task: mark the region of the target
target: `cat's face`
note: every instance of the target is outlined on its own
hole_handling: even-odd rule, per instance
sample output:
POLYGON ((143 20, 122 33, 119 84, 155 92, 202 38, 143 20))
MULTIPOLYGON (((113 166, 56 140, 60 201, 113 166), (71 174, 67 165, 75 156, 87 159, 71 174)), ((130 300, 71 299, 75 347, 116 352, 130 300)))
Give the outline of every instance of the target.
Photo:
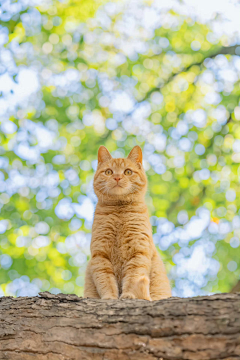
POLYGON ((99 199, 108 201, 108 199, 114 200, 114 198, 123 200, 127 197, 143 197, 146 191, 147 183, 147 179, 142 164, 142 152, 139 146, 134 147, 127 158, 122 158, 114 159, 105 147, 101 146, 98 152, 98 167, 94 179, 94 190, 99 199))

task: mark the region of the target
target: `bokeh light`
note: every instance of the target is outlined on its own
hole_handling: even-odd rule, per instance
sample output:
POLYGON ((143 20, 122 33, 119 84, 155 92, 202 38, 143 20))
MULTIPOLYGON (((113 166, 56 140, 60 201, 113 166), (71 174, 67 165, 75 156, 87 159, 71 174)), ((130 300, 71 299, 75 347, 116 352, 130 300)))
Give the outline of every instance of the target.
POLYGON ((96 199, 93 189, 93 175, 97 165, 97 149, 103 143, 115 157, 126 156, 136 143, 143 148, 144 166, 150 182, 146 200, 149 209, 154 241, 166 265, 175 296, 190 296, 229 291, 240 278, 240 30, 239 26, 240 4, 236 1, 213 2, 192 0, 151 1, 137 0, 111 2, 88 0, 59 1, 55 0, 2 0, 0 12, 0 295, 32 296, 44 291, 83 294, 84 274, 90 254, 91 230, 96 199))

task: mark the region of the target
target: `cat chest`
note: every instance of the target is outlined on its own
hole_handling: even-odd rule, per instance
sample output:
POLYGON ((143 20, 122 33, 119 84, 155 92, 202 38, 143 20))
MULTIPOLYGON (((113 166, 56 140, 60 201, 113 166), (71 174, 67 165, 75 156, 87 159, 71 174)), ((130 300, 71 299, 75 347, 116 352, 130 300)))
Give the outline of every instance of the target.
MULTIPOLYGON (((102 224, 101 229, 97 229, 96 233, 98 238, 102 237, 101 238, 101 242, 105 249, 105 251, 114 267, 122 266, 124 262, 128 260, 128 259, 131 254, 127 251, 126 244, 129 240, 129 234, 131 234, 131 230, 129 222, 123 217, 119 215, 112 215, 105 219, 105 224, 102 224)), ((134 234, 131 235, 134 236, 134 234)))
POLYGON ((104 251, 113 265, 114 267, 123 266, 125 262, 129 261, 136 252, 139 252, 149 247, 151 235, 151 228, 148 227, 144 218, 136 217, 132 214, 126 213, 128 214, 111 214, 104 219, 104 221, 96 216, 94 221, 92 251, 96 249, 100 251, 104 251))
POLYGON ((124 217, 123 219, 120 218, 116 220, 114 226, 114 233, 109 243, 109 257, 114 267, 123 267, 136 253, 144 251, 148 251, 149 247, 149 240, 151 235, 151 231, 149 231, 143 222, 139 223, 135 220, 131 220, 130 215, 129 218, 124 217))

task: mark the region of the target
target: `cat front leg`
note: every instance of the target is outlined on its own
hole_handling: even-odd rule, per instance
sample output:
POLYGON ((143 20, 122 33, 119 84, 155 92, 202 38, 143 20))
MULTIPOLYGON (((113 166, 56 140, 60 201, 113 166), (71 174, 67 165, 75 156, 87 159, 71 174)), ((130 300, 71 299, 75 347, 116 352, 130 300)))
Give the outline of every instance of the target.
POLYGON ((97 291, 97 289, 94 283, 91 272, 91 261, 90 261, 87 266, 85 277, 84 292, 84 297, 87 298, 97 298, 99 299, 100 297, 97 291))
POLYGON ((91 269, 92 277, 98 293, 101 299, 118 299, 119 294, 117 282, 116 278, 114 274, 113 267, 110 261, 104 253, 100 253, 93 256, 91 260, 91 269))
POLYGON ((163 262, 160 257, 156 250, 153 256, 150 274, 150 293, 153 301, 154 300, 160 300, 162 299, 171 297, 171 289, 169 280, 167 276, 165 268, 163 262))
POLYGON ((141 256, 136 256, 129 261, 126 266, 125 273, 122 283, 122 293, 119 299, 143 299, 151 301, 150 290, 150 282, 148 274, 150 266, 149 259, 145 256, 139 255, 141 256))

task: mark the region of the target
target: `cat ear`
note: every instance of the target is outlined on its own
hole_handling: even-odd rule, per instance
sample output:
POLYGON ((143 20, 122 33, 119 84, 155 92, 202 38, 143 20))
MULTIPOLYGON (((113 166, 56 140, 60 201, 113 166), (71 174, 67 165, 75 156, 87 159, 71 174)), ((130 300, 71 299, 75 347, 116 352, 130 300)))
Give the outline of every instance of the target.
POLYGON ((141 163, 142 165, 142 151, 141 149, 138 145, 134 147, 131 151, 128 156, 128 160, 129 159, 134 162, 141 163))
POLYGON ((106 147, 102 146, 101 145, 98 151, 98 163, 103 163, 110 160, 111 158, 112 160, 112 157, 110 153, 109 152, 106 147))

